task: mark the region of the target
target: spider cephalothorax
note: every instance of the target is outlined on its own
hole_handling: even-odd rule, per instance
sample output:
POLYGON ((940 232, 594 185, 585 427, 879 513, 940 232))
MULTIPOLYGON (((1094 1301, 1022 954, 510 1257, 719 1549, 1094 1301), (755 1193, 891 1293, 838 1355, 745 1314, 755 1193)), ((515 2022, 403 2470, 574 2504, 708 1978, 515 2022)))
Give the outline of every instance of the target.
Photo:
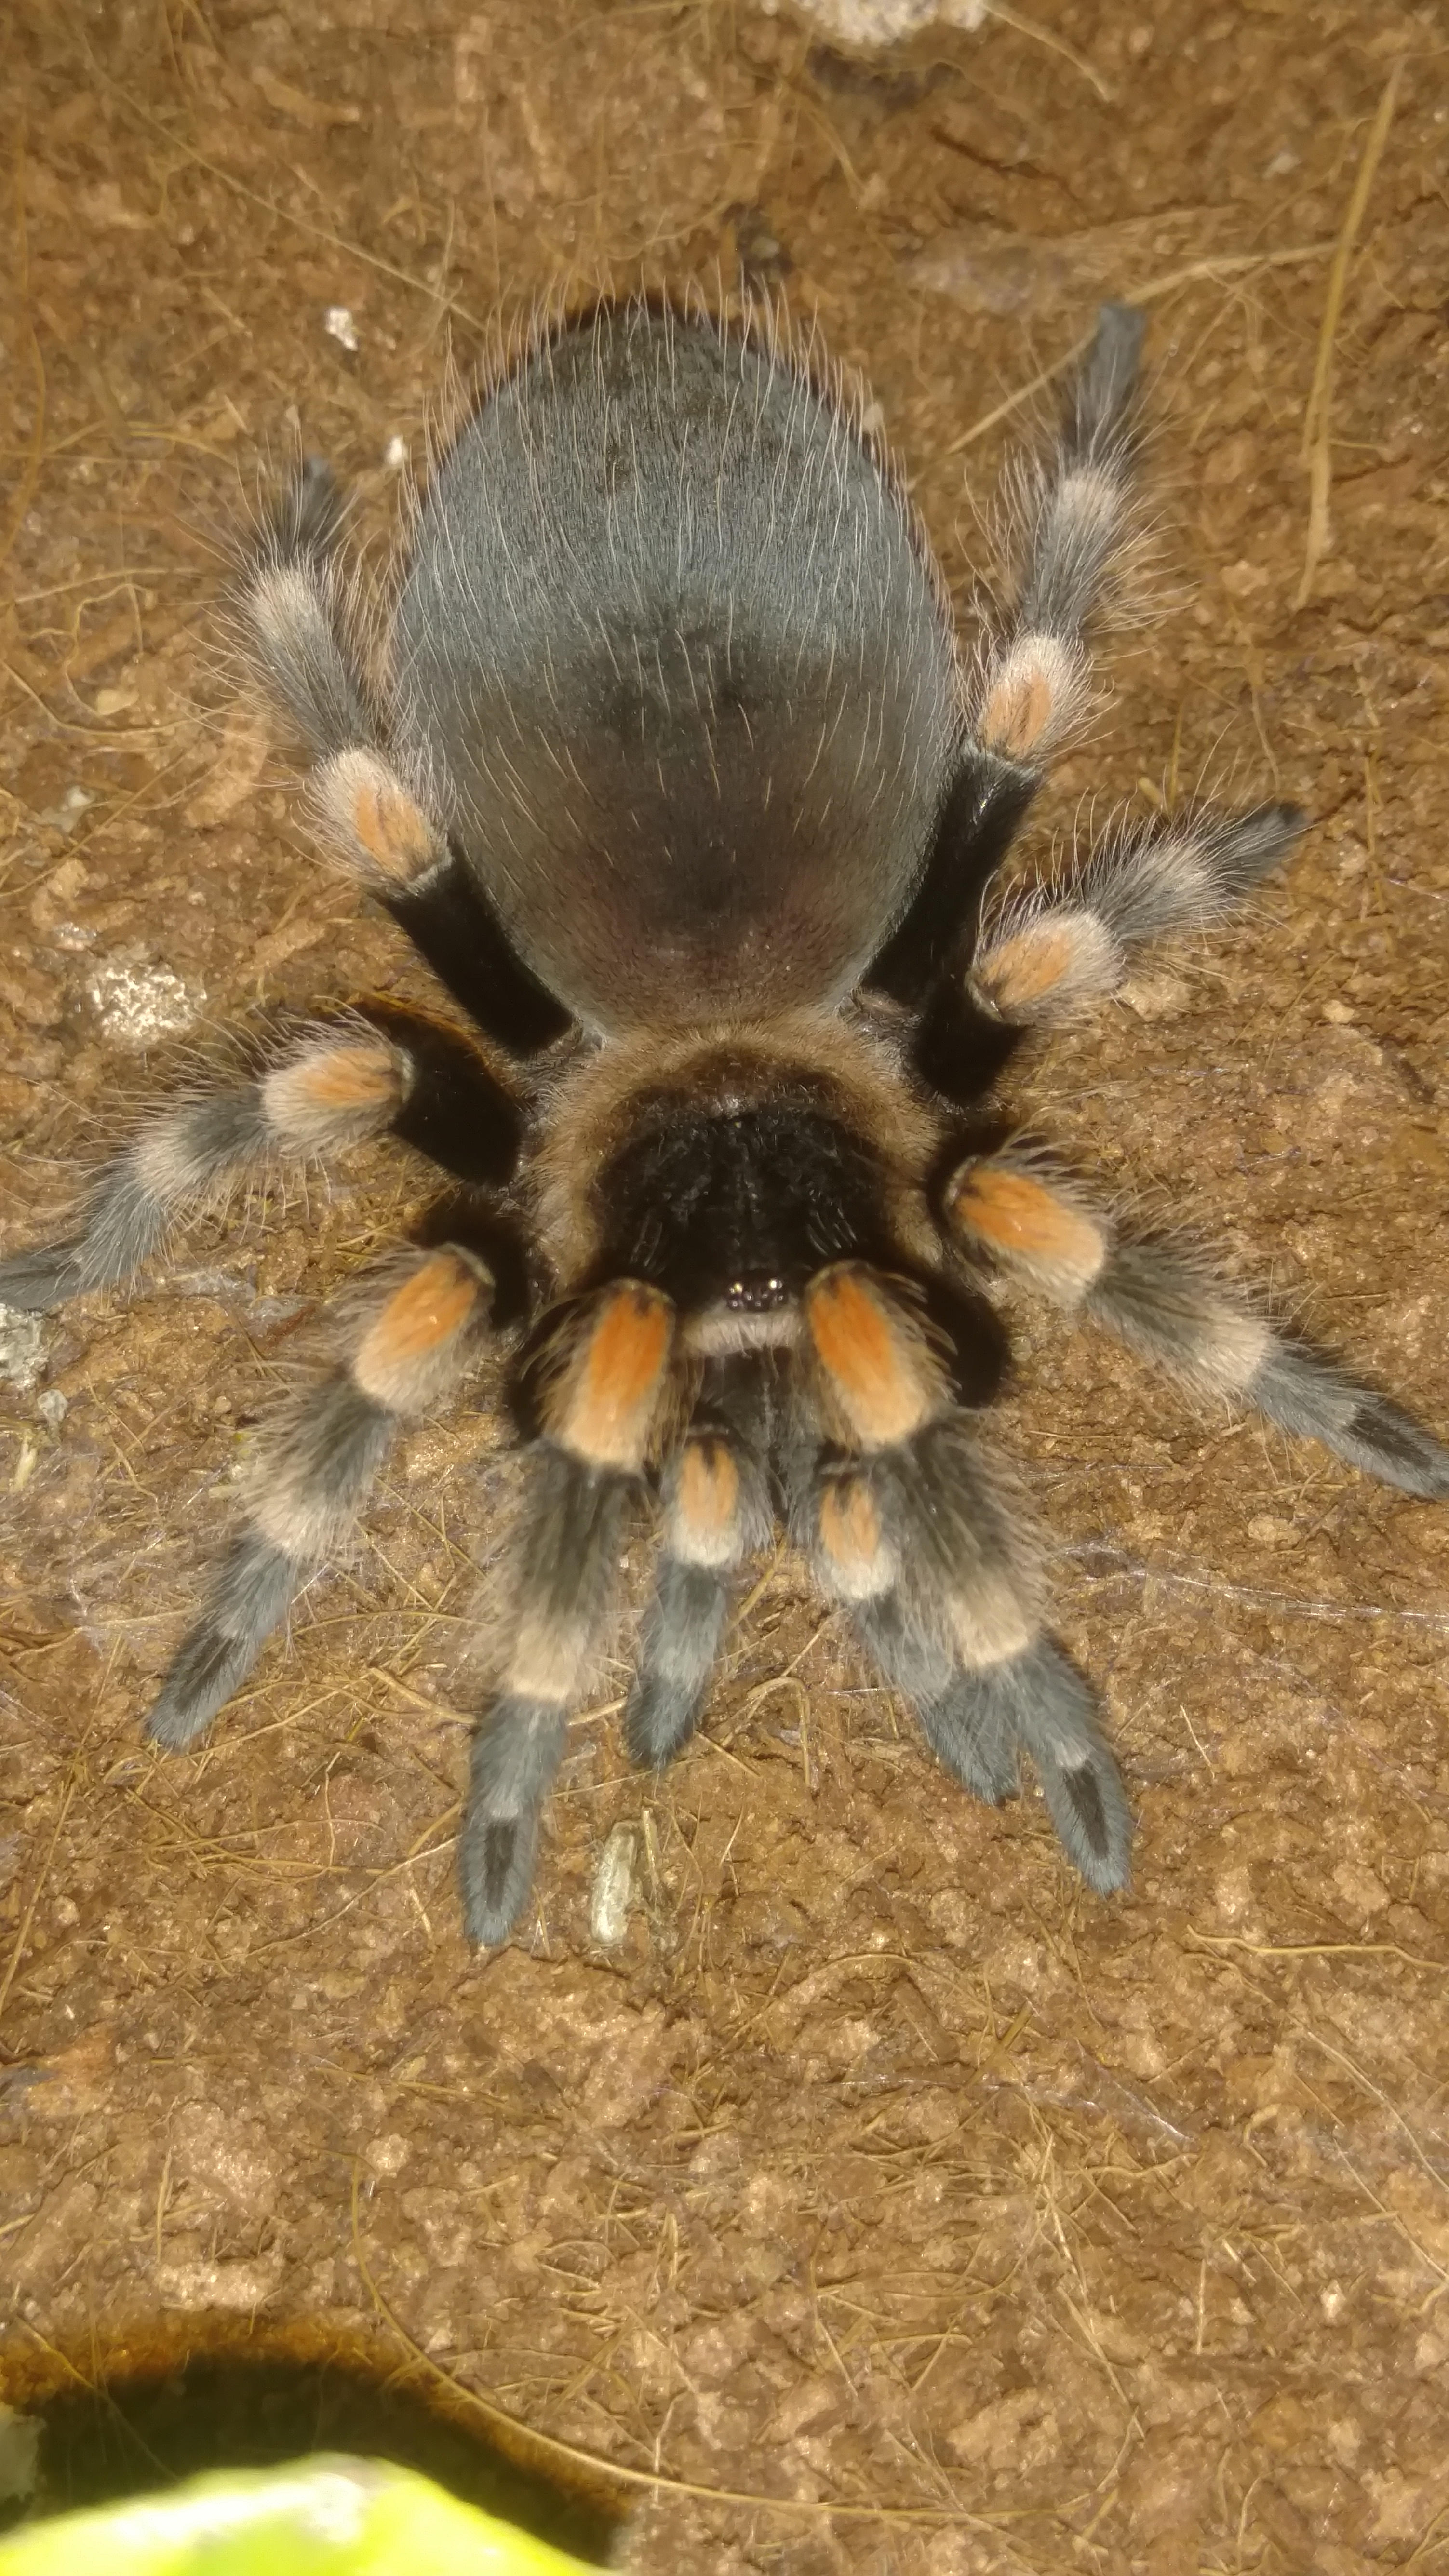
POLYGON ((401 1254, 358 1299, 337 1365, 263 1431, 250 1463, 245 1522, 163 1684, 149 1727, 163 1744, 188 1744, 230 1696, 312 1572, 339 1548, 398 1427, 458 1393, 490 1332, 514 1326, 529 1478, 493 1691, 478 1723, 461 1851, 466 1922, 480 1944, 504 1939, 527 1899, 540 1814, 576 1707, 610 1631, 625 1524, 642 1495, 656 1498, 659 1556, 623 1726, 639 1760, 667 1761, 702 1714, 739 1570, 780 1518, 964 1786, 1000 1802, 1029 1756, 1066 1851, 1099 1890, 1126 1880, 1129 1814, 1085 1684, 1044 1631, 1039 1551, 978 1426, 1003 1347, 980 1281, 1022 1281, 1161 1362, 1192 1390, 1243 1402, 1414 1495, 1449 1494, 1449 1453, 1404 1413, 1274 1326, 1191 1253, 1126 1231, 1044 1152, 985 1125, 981 1103, 1019 1040, 1116 989, 1134 941, 1216 918, 1292 848, 1303 818, 1285 804, 1114 830, 1073 878, 995 903, 991 881, 1086 683, 1083 633, 1122 538, 1141 316, 1109 304, 1025 511, 1016 596, 964 671, 939 577, 900 491, 836 384, 818 380, 780 338, 638 305, 611 305, 533 342, 466 417, 416 511, 381 632, 365 631, 327 470, 305 466, 244 558, 237 604, 259 676, 311 747, 315 799, 332 844, 412 938, 479 1036, 397 1007, 362 1006, 239 1047, 152 1119, 101 1175, 67 1240, 0 1265, 0 1301, 38 1307, 128 1278, 189 1208, 271 1166, 388 1131, 448 1174, 470 1216, 451 1240, 401 1254), (511 1300, 477 1248, 523 1236, 511 1300))

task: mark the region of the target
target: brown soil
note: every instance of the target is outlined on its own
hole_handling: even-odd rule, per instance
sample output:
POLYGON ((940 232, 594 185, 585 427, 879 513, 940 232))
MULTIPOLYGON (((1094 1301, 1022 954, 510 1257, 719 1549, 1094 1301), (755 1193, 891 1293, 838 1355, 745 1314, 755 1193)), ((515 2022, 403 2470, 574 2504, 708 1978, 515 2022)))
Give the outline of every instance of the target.
MULTIPOLYGON (((184 1252, 178 1280, 47 1323, 42 1376, 8 1392, 3 2007, 0 2257, 13 2389, 42 2336, 90 2372, 124 2326, 217 2310, 397 2338, 533 2427, 641 2474, 630 2564, 790 2571, 1430 2571, 1449 2562, 1449 1748, 1443 1680, 1449 1514, 1400 1499, 1257 1427, 1200 1418, 1112 1349, 1022 1312, 1020 1387, 1003 1417, 1058 1537, 1061 1630, 1101 1685, 1141 1819, 1133 1893, 1107 1905, 1072 1883, 1034 1799, 996 1815, 956 1795, 784 1562, 751 1602, 707 1735, 657 1790, 626 1769, 607 1706, 577 1728, 526 1939, 481 1965, 461 1945, 451 1881, 473 1567, 494 1548, 507 1481, 487 1415, 413 1441, 349 1570, 323 1585, 200 1760, 143 1752, 138 1720, 223 1524, 236 1437, 290 1371, 298 1322, 415 1205, 415 1178, 381 1156, 184 1252), (638 1820, 637 1896, 618 1947, 590 1938, 590 1890, 611 1827, 638 1820)), ((387 519, 392 439, 416 449, 446 362, 568 272, 677 278, 745 260, 867 371, 961 600, 1012 397, 1078 341, 1102 290, 1151 297, 1161 543, 1152 619, 1104 655, 1115 690, 1090 746, 1064 763, 1047 814, 1173 782, 1302 795, 1319 820, 1289 878, 1226 940, 1151 958, 1128 1001, 1042 1062, 1032 1112, 1119 1178, 1157 1186, 1385 1384, 1449 1425, 1445 1182, 1447 145, 1442 8, 1057 0, 868 58, 831 50, 786 8, 438 0, 63 6, 20 0, 5 22, 7 520, 3 1108, 20 1144, 7 1241, 41 1234, 144 1078, 135 1038, 173 1018, 417 980, 391 933, 320 866, 253 717, 231 717, 207 635, 237 483, 301 426, 387 519), (1305 419, 1339 237, 1377 102, 1408 56, 1334 333, 1329 538, 1305 605, 1305 419), (353 315, 355 355, 322 328, 331 306, 353 315)))

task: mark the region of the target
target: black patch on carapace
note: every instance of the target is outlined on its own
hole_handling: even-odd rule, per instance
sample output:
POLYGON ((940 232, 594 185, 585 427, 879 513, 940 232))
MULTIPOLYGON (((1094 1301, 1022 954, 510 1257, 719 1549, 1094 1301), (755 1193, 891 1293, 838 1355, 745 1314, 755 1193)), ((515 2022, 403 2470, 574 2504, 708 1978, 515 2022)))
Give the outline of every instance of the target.
POLYGON ((904 916, 861 980, 907 1006, 917 1006, 940 975, 969 963, 985 886, 1004 856, 1035 793, 1036 779, 1028 772, 979 755, 967 754, 942 804, 925 867, 904 916))
POLYGON ((572 1026, 571 1014, 517 953, 494 907, 455 853, 417 889, 384 897, 387 908, 441 982, 484 1032, 513 1055, 532 1057, 565 1033, 572 1026))
POLYGON ((664 1289, 684 1310, 721 1302, 753 1314, 789 1302, 821 1266, 849 1256, 891 1262, 880 1215, 880 1175, 874 1158, 833 1117, 804 1103, 760 1104, 733 1114, 676 1109, 634 1136, 602 1173, 596 1195, 607 1238, 599 1275, 640 1277, 664 1289))

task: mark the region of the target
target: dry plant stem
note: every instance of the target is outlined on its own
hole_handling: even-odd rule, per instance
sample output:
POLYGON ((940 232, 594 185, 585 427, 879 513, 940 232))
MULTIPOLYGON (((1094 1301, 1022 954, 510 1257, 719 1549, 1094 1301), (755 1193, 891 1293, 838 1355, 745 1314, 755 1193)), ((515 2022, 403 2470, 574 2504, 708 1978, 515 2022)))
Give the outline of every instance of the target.
POLYGON ((1411 2557, 1403 2562, 1402 2576, 1413 2576, 1413 2572, 1426 2564, 1431 2549, 1435 2555, 1446 2543, 1436 2538, 1445 2523, 1449 2521, 1449 2504, 1434 2516, 1421 2541, 1416 2546, 1411 2557))
MULTIPOLYGON (((1123 300, 1134 305, 1148 305, 1193 285, 1270 268, 1295 266, 1328 257, 1334 245, 1328 243, 1295 246, 1270 252, 1205 256, 1144 285, 1124 290, 1123 300)), ((1089 332, 1053 362, 951 441, 942 452, 951 456, 976 443, 1007 417, 1059 379, 1078 363, 1092 343, 1089 332)))
POLYGON ((1110 85, 1087 57, 1061 37, 1006 5, 1004 0, 982 0, 985 16, 1042 45, 1065 60, 1085 77, 1103 101, 1110 101, 1114 94, 1110 85))
POLYGON ((29 294, 28 243, 24 189, 25 159, 23 136, 17 151, 14 183, 16 258, 14 288, 28 344, 35 383, 35 415, 26 460, 0 550, 0 563, 7 561, 13 549, 38 482, 45 449, 47 391, 44 361, 31 316, 29 294))
POLYGON ((1424 1957, 1391 1943, 1335 1942, 1275 1944, 1250 1941, 1242 1936, 1207 1934, 1190 1927, 1189 1938, 1207 1949, 1240 1950, 1259 1958, 1293 1959, 1336 1956, 1389 1956, 1397 1958, 1409 1965, 1439 1974, 1449 1974, 1449 1963, 1424 1957))
POLYGON ((173 2474, 145 2441, 135 2425, 122 2411, 100 2370, 90 2377, 29 2318, 21 2317, 20 2322, 26 2332, 65 2374, 68 2380, 102 2405, 107 2415, 139 2450, 156 2474, 158 2486, 172 2484, 173 2474))
POLYGON ((54 1826, 24 1914, 20 1923, 0 1987, 0 2016, 4 2011, 14 1980, 25 1954, 39 1900, 47 1880, 52 1860, 74 1795, 75 1777, 73 1772, 64 1787, 54 1826))
POLYGON ((1310 504, 1303 573, 1293 604, 1300 610, 1310 597, 1316 569, 1328 544, 1332 465, 1330 427, 1334 350, 1350 261, 1391 124, 1404 68, 1404 56, 1397 58, 1382 93, 1357 174, 1332 262, 1313 381, 1306 410, 1302 455, 1309 472, 1310 504))
POLYGON ((937 2508, 786 2497, 706 2485, 628 2466, 540 2431, 468 2388, 429 2356, 407 2331, 385 2297, 369 2265, 360 2228, 360 2166, 354 2162, 350 2205, 354 2257, 375 2310, 418 2365, 494 2428, 503 2430, 515 2449, 533 2454, 539 2463, 550 2460, 588 2471, 603 2481, 760 2511, 819 2517, 882 2521, 923 2526, 956 2526, 989 2530, 1027 2517, 1018 2512, 979 2516, 963 2508, 937 2508))
POLYGON ((222 166, 204 156, 104 72, 82 31, 77 25, 76 36, 96 83, 109 93, 124 112, 151 130, 191 165, 199 169, 260 210, 333 249, 342 251, 365 267, 412 290, 471 329, 481 331, 486 327, 482 320, 435 285, 368 250, 363 245, 313 221, 249 187, 222 166))

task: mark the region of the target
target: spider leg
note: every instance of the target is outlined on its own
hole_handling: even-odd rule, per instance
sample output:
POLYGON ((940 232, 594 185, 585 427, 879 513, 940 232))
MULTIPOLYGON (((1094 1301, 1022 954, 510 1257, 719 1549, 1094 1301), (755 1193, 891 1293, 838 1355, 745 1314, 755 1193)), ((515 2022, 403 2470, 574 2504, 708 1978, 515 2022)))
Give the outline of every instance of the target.
POLYGON ((82 1291, 121 1284, 161 1247, 174 1223, 266 1174, 281 1157, 326 1154, 387 1131, 415 1147, 457 1179, 499 1183, 511 1175, 522 1130, 519 1108, 474 1049, 457 1033, 418 1014, 389 1010, 374 1024, 361 1015, 305 1029, 283 1044, 236 1045, 229 1064, 213 1071, 147 1120, 92 1183, 77 1230, 58 1243, 15 1254, 0 1265, 0 1302, 23 1308, 52 1308, 82 1291))
POLYGON ((734 1576, 746 1558, 769 1543, 773 1522, 764 1458, 763 1390, 751 1371, 732 1364, 740 1381, 721 1402, 697 1407, 686 1439, 670 1463, 663 1486, 663 1537, 655 1588, 643 1627, 636 1669, 623 1719, 624 1740, 634 1761, 661 1769, 690 1737, 700 1717, 728 1616, 734 1576))
POLYGON ((938 1757, 974 1794, 996 1805, 1015 1788, 1015 1748, 1025 1751, 1039 1775, 1047 1808, 1059 1839, 1081 1876, 1101 1893, 1125 1885, 1132 1824, 1117 1768, 1104 1742, 1089 1688, 1057 1644, 1041 1635, 1019 1655, 982 1670, 958 1673, 945 1693, 936 1698, 917 1698, 917 1714, 938 1757))
POLYGON ((898 1289, 857 1263, 841 1263, 817 1275, 805 1295, 805 1323, 815 1380, 806 1393, 827 1443, 803 1444, 788 1472, 794 1526, 826 1594, 844 1605, 891 1682, 911 1698, 938 1757, 972 1792, 996 1804, 1012 1792, 1018 1749, 1035 1763, 1057 1834, 1081 1874, 1102 1891, 1125 1884, 1131 1831, 1125 1796, 1083 1683, 1041 1629, 1041 1578, 1034 1545, 966 1415, 951 1402, 940 1356, 898 1289))
POLYGON ((356 583, 350 579, 341 549, 347 502, 330 468, 321 459, 307 458, 283 488, 273 511, 257 526, 239 564, 234 599, 249 651, 270 694, 315 752, 332 752, 373 737, 378 723, 364 671, 361 601, 356 583))
POLYGON ((1093 855, 1081 876, 1008 905, 977 951, 969 977, 970 996, 984 1010, 1014 1027, 1058 1022, 1116 991, 1128 972, 1128 951, 1137 942, 1163 933, 1199 929, 1229 912, 1291 851, 1306 823, 1301 808, 1274 802, 1234 817, 1205 812, 1182 819, 1127 825, 1114 832, 1093 855))
MULTIPOLYGON (((1125 524, 1134 452, 1132 416, 1145 314, 1116 302, 1101 306, 1094 340, 1070 391, 1055 447, 1022 485, 1016 597, 983 658, 956 774, 945 797, 929 856, 907 913, 870 967, 865 981, 908 1005, 920 1004, 933 983, 969 955, 984 886, 1003 859, 1040 782, 1049 752, 1081 711, 1089 678, 1083 633, 1107 583, 1125 524)), ((942 1037, 942 1051, 981 1054, 969 1031, 953 1028, 942 1037)), ((935 1017, 954 1022, 948 986, 935 1017)))
POLYGON ((1058 1304, 1099 1324, 1200 1395, 1249 1405, 1294 1435, 1316 1438, 1346 1462, 1409 1494, 1425 1498, 1449 1497, 1449 1450, 1400 1407, 1359 1382, 1308 1343, 1278 1333, 1245 1295, 1219 1278, 1201 1254, 1172 1243, 1120 1236, 1108 1215, 1040 1157, 1020 1150, 961 1164, 945 1188, 945 1219, 957 1238, 1040 1289, 1058 1304))
POLYGON ((675 1316, 669 1299, 639 1283, 622 1280, 602 1291, 572 1327, 544 1409, 545 1435, 534 1447, 532 1496, 519 1539, 516 1582, 503 1676, 475 1732, 459 1862, 466 1927, 475 1944, 492 1947, 506 1939, 528 1895, 541 1808, 563 1754, 569 1711, 578 1704, 614 1613, 622 1532, 671 1403, 675 1316))
POLYGON ((405 1273, 370 1303, 350 1358, 283 1408, 261 1436, 248 1462, 244 1491, 248 1524, 217 1572, 206 1607, 178 1650, 148 1719, 149 1736, 175 1750, 190 1743, 237 1689, 308 1575, 343 1543, 401 1424, 435 1408, 452 1393, 475 1358, 487 1320, 490 1280, 476 1257, 456 1247, 408 1256, 405 1273))
POLYGON ((240 567, 233 599, 251 659, 262 685, 319 759, 312 786, 321 819, 338 856, 389 911, 444 985, 485 1031, 513 1053, 528 1056, 569 1028, 571 1018, 514 950, 500 919, 431 810, 424 781, 409 781, 386 752, 391 723, 380 690, 367 676, 361 589, 344 565, 340 547, 344 507, 330 468, 309 459, 287 486, 273 515, 258 529, 240 567))
POLYGON ((993 756, 1035 769, 1080 711, 1087 687, 1087 660, 1081 637, 1104 588, 1123 535, 1133 458, 1132 414, 1146 314, 1131 305, 1110 302, 1100 308, 1095 338, 1071 389, 1057 444, 1045 466, 1038 469, 1026 503, 1022 568, 1013 609, 986 662, 974 724, 976 740, 993 756))

